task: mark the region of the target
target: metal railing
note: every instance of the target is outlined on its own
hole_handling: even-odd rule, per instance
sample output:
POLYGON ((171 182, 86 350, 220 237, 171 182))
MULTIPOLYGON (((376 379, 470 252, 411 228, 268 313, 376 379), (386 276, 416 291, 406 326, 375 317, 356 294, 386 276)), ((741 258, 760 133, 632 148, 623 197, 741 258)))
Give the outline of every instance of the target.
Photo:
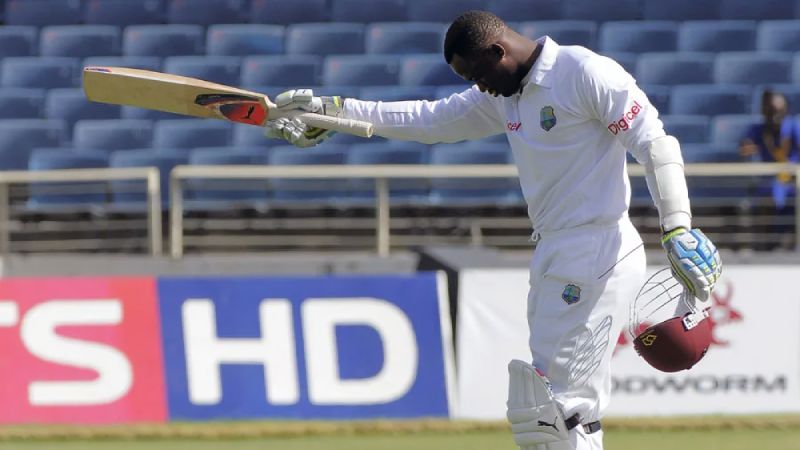
POLYGON ((149 252, 153 255, 161 255, 163 251, 163 239, 161 230, 162 216, 160 179, 158 169, 154 167, 144 167, 140 168, 116 168, 70 169, 39 171, 0 171, 0 254, 8 253, 10 245, 10 232, 9 223, 11 210, 9 191, 9 185, 18 183, 107 181, 130 180, 144 180, 146 184, 147 212, 147 235, 149 252))
MULTIPOLYGON (((428 166, 408 165, 308 166, 178 166, 172 171, 170 179, 170 249, 172 258, 179 258, 183 256, 184 181, 190 179, 301 179, 375 179, 375 198, 376 224, 375 231, 376 251, 381 257, 389 254, 391 242, 390 222, 389 181, 393 179, 434 178, 500 178, 517 176, 516 165, 434 165, 428 166)), ((776 163, 705 163, 701 164, 686 164, 685 171, 688 176, 767 176, 785 172, 794 173, 797 187, 800 193, 800 164, 776 163)), ((800 194, 796 197, 795 220, 795 235, 800 237, 800 194)), ((629 175, 639 177, 644 176, 644 167, 632 163, 628 168, 629 175)))

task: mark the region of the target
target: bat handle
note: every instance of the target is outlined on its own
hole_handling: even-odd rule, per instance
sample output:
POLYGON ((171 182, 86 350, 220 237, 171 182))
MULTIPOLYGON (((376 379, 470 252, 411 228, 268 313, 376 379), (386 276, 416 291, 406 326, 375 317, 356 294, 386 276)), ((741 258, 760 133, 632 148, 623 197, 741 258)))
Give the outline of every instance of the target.
POLYGON ((372 137, 374 130, 374 126, 372 123, 356 120, 339 118, 312 113, 300 113, 295 116, 308 125, 314 127, 327 129, 350 134, 366 138, 372 137))

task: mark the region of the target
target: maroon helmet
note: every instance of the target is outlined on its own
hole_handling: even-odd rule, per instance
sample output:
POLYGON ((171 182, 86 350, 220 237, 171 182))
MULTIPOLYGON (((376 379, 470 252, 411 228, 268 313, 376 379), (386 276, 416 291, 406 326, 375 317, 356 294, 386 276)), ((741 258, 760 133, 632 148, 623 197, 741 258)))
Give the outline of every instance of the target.
POLYGON ((669 269, 663 269, 652 276, 641 289, 633 305, 631 317, 631 334, 635 336, 634 347, 639 355, 655 368, 665 372, 675 372, 689 369, 697 363, 707 352, 712 340, 711 325, 708 305, 700 304, 672 275, 669 269), (655 320, 655 325, 647 326, 655 320))

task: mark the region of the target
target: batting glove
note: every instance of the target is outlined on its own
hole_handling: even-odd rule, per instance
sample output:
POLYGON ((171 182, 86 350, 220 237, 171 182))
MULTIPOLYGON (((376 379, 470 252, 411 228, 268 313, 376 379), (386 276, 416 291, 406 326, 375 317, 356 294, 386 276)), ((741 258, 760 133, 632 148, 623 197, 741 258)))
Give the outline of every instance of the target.
POLYGON ((328 96, 314 96, 312 89, 296 89, 283 92, 275 98, 275 103, 279 110, 284 111, 296 110, 336 117, 341 117, 342 113, 342 107, 344 100, 338 96, 326 97, 328 96))
POLYGON ((336 132, 320 128, 310 127, 297 118, 291 118, 284 117, 267 121, 264 126, 264 133, 266 137, 279 139, 283 139, 291 144, 302 148, 313 147, 332 136, 336 132))
POLYGON ((698 229, 677 228, 664 234, 661 240, 662 245, 666 251, 674 275, 689 292, 701 301, 707 301, 721 273, 722 265, 718 251, 714 244, 698 229))

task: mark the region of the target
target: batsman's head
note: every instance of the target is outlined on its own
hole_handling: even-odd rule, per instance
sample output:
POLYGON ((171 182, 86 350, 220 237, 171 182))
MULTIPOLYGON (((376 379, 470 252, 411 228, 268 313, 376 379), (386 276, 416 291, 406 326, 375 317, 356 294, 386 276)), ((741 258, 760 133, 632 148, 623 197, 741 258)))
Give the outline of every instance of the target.
POLYGON ((524 49, 536 45, 512 30, 499 18, 493 14, 485 11, 468 11, 457 18, 451 25, 446 34, 444 46, 444 55, 447 62, 456 73, 467 81, 477 84, 480 89, 493 95, 511 96, 519 91, 521 82, 527 73, 532 63, 530 51, 524 49))

